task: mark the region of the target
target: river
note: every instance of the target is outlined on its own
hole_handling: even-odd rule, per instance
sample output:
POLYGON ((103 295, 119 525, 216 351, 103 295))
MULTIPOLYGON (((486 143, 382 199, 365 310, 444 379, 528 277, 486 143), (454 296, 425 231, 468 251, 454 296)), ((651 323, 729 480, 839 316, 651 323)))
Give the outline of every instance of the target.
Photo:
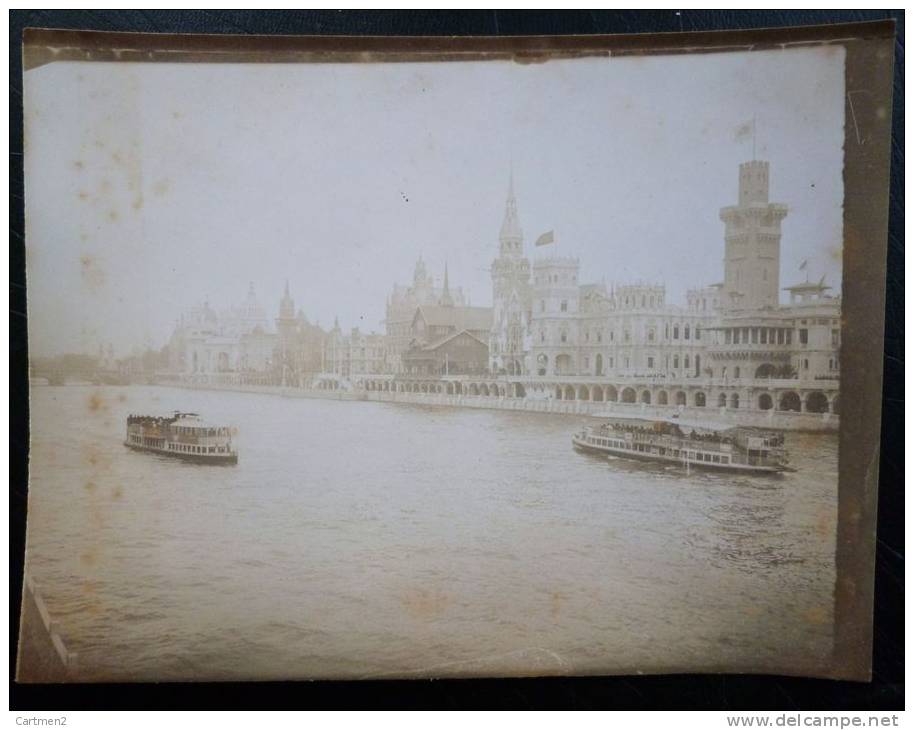
POLYGON ((827 666, 832 644, 835 533, 837 508, 837 436, 830 434, 786 434, 795 473, 779 476, 738 476, 582 455, 571 450, 570 433, 588 417, 362 402, 324 401, 256 394, 152 387, 73 386, 31 389, 32 435, 27 564, 69 649, 78 653, 80 679, 143 680, 575 674, 730 670, 803 673, 827 666), (199 466, 127 449, 122 445, 127 413, 165 413, 176 409, 200 412, 210 421, 238 426, 239 464, 234 467, 199 466))

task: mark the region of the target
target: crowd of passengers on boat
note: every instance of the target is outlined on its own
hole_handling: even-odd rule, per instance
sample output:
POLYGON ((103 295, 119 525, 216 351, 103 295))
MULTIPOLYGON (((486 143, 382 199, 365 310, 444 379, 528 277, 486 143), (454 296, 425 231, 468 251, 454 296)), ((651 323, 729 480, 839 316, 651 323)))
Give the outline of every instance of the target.
POLYGON ((146 416, 130 414, 127 418, 127 422, 128 426, 133 425, 139 425, 145 427, 154 427, 159 428, 172 424, 176 419, 173 417, 164 417, 146 416))
MULTIPOLYGON (((609 435, 609 428, 616 433, 630 433, 647 437, 660 435, 686 439, 699 442, 722 444, 735 444, 737 439, 714 432, 708 433, 697 432, 693 429, 686 434, 677 424, 661 422, 651 427, 618 423, 604 424, 601 428, 601 435, 609 435)), ((766 439, 768 446, 773 447, 781 446, 785 443, 783 434, 770 434, 766 439)))

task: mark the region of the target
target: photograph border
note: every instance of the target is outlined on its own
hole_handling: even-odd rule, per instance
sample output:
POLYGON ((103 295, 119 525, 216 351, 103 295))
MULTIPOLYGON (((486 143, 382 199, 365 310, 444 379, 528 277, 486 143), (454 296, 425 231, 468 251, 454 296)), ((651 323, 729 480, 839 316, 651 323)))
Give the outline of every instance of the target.
POLYGON ((69 30, 26 29, 23 35, 23 68, 28 69, 55 60, 200 62, 277 62, 276 52, 286 62, 361 62, 485 60, 510 58, 518 63, 539 63, 554 58, 590 56, 755 51, 794 45, 841 44, 847 49, 846 63, 843 281, 842 286, 842 390, 855 396, 843 399, 839 443, 839 498, 836 562, 834 679, 869 680, 872 654, 873 600, 883 375, 882 360, 873 358, 873 352, 883 352, 884 339, 892 95, 895 25, 891 20, 865 23, 727 31, 627 35, 458 37, 264 36, 145 34, 69 30))

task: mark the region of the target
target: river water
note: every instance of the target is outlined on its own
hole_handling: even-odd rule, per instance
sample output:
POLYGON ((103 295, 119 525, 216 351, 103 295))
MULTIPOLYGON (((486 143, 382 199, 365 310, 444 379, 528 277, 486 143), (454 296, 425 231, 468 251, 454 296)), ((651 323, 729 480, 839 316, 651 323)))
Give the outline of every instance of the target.
POLYGON ((125 680, 566 674, 736 670, 802 673, 827 665, 832 643, 835 532, 837 505, 837 437, 788 433, 787 446, 798 472, 781 476, 735 476, 581 455, 571 450, 570 435, 587 417, 289 398, 257 394, 147 387, 33 387, 31 393, 32 440, 27 563, 70 650, 79 653, 80 678, 125 680), (176 409, 200 412, 207 420, 239 426, 239 464, 234 467, 200 466, 129 450, 122 445, 127 413, 166 413, 176 409))

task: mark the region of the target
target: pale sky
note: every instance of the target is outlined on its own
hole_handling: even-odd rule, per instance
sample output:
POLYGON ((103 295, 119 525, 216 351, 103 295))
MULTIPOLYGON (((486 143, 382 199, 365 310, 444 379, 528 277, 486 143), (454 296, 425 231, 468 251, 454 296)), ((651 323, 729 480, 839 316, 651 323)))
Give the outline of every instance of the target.
POLYGON ((683 303, 686 289, 722 280, 723 232, 719 208, 736 202, 738 164, 752 158, 752 140, 736 140, 736 128, 756 117, 757 157, 771 162, 771 200, 790 206, 783 224, 781 286, 806 278, 798 265, 808 259, 809 277, 840 288, 843 196, 844 50, 832 47, 729 54, 573 60, 521 65, 509 61, 417 64, 180 64, 54 63, 25 73, 27 249, 30 341, 33 354, 86 351, 111 341, 120 356, 136 346, 165 344, 180 311, 206 299, 218 310, 242 300, 251 281, 270 317, 275 317, 286 277, 296 301, 311 321, 381 331, 385 300, 394 282, 409 283, 420 252, 437 278, 448 261, 451 285, 469 292, 473 305, 491 305, 489 266, 496 255, 510 165, 529 257, 538 235, 554 228, 558 252, 581 258, 581 280, 666 282, 669 301, 683 303))

